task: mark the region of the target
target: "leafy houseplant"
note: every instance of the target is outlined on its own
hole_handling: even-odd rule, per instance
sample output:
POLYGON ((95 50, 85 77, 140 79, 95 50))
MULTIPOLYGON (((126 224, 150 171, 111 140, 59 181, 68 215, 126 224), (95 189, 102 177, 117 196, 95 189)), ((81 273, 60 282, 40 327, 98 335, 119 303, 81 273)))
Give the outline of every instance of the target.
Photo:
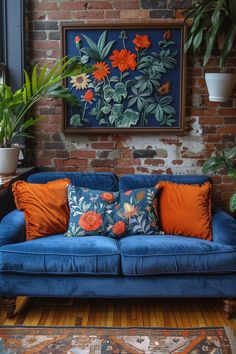
MULTIPOLYGON (((202 48, 204 52, 203 61, 203 67, 207 64, 212 54, 214 46, 222 33, 226 36, 222 47, 220 50, 219 64, 221 69, 224 66, 225 62, 231 51, 236 37, 236 9, 235 0, 203 0, 199 3, 196 3, 184 12, 186 19, 193 18, 192 24, 190 30, 185 46, 185 51, 192 49, 194 53, 202 48)), ((210 93, 209 99, 213 101, 226 101, 234 86, 236 78, 236 75, 224 72, 211 75, 212 73, 206 75, 208 90, 218 88, 221 90, 215 93, 210 93), (222 79, 222 83, 216 83, 215 79, 222 79), (212 83, 208 84, 208 79, 213 79, 212 83), (222 92, 225 87, 225 93, 222 92)))
MULTIPOLYGON (((232 147, 234 148, 229 149, 225 149, 220 153, 216 156, 208 159, 203 166, 203 173, 214 173, 218 171, 223 170, 227 173, 228 176, 236 180, 236 146, 232 147)), ((231 212, 235 212, 236 210, 236 190, 232 195, 230 199, 230 202, 229 207, 231 212)))
POLYGON ((76 97, 71 94, 68 89, 61 85, 62 80, 73 75, 79 75, 87 70, 84 65, 80 64, 76 58, 71 58, 68 60, 65 58, 61 58, 50 70, 47 63, 39 70, 37 63, 33 68, 31 78, 25 70, 24 72, 24 78, 25 82, 21 88, 13 93, 11 88, 5 84, 0 84, 0 156, 4 155, 0 159, 0 173, 7 175, 14 173, 15 171, 19 153, 19 149, 12 147, 15 138, 20 136, 31 137, 26 130, 36 124, 42 117, 26 117, 33 105, 43 97, 65 99, 72 105, 78 105, 78 101, 76 97), (15 167, 10 167, 4 170, 4 165, 5 161, 8 165, 11 162, 15 162, 15 167), (6 153, 10 153, 10 157, 6 157, 6 153))

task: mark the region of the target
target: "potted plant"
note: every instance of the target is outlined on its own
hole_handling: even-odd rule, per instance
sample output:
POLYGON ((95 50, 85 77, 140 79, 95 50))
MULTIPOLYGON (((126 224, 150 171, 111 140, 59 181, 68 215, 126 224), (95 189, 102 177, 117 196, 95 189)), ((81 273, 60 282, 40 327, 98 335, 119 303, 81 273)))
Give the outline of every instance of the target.
MULTIPOLYGON (((214 173, 221 170, 225 171, 228 176, 236 180, 236 146, 232 147, 234 148, 228 149, 224 149, 221 154, 220 152, 215 156, 210 158, 204 163, 203 168, 203 173, 214 173)), ((234 191, 230 199, 229 208, 231 212, 235 212, 236 210, 236 191, 234 191)))
POLYGON ((24 83, 20 89, 13 93, 11 87, 4 84, 0 84, 0 175, 11 175, 15 173, 19 155, 19 148, 13 145, 15 138, 20 136, 31 137, 27 130, 38 122, 43 117, 32 117, 27 115, 34 104, 44 97, 64 99, 68 101, 72 105, 78 105, 78 101, 76 97, 71 94, 68 89, 61 85, 61 81, 65 78, 86 72, 85 66, 79 63, 76 58, 66 59, 62 57, 50 70, 47 63, 39 70, 37 63, 33 68, 31 76, 24 70, 24 83))
POLYGON ((236 81, 236 74, 225 72, 222 70, 226 60, 230 53, 236 38, 236 9, 235 0, 203 0, 199 3, 196 3, 184 12, 186 19, 193 18, 189 34, 185 46, 185 51, 191 49, 195 52, 201 49, 204 51, 203 62, 203 67, 207 64, 212 54, 213 49, 217 42, 220 35, 224 34, 224 40, 220 50, 219 64, 222 72, 216 73, 206 73, 205 77, 209 94, 209 101, 225 102, 229 98, 236 81))

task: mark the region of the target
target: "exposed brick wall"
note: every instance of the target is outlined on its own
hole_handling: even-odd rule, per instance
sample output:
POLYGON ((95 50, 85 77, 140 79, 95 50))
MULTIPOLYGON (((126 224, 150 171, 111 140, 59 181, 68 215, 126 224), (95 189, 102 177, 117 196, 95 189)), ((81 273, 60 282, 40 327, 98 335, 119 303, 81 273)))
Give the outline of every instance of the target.
MULTIPOLYGON (((35 161, 37 165, 59 170, 74 171, 113 171, 119 175, 127 173, 157 173, 200 174, 203 161, 217 149, 235 144, 236 128, 236 94, 225 104, 212 103, 208 101, 204 78, 204 70, 201 66, 201 61, 199 57, 188 57, 187 80, 186 133, 178 135, 168 134, 92 135, 63 135, 62 129, 61 103, 44 100, 38 108, 38 113, 47 116, 37 127, 35 145, 35 161)), ((161 18, 178 17, 182 9, 191 5, 193 0, 80 0, 76 1, 58 0, 45 1, 35 0, 27 0, 27 23, 28 27, 27 56, 29 65, 38 62, 53 61, 60 56, 60 21, 76 21, 80 23, 154 22, 161 18)), ((236 185, 226 176, 214 176, 215 187, 214 191, 217 203, 227 209, 228 199, 236 185)), ((236 58, 231 57, 228 63, 229 69, 236 71, 236 58)), ((213 58, 209 64, 208 70, 214 70, 217 66, 217 58, 213 58)))

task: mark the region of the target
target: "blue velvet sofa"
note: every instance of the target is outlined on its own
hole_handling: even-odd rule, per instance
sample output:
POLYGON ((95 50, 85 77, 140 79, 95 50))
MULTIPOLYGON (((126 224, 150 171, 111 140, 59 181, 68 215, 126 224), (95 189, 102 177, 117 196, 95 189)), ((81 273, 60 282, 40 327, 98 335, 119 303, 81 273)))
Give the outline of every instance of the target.
MULTIPOLYGON (((25 225, 23 212, 14 210, 2 219, 0 225, 0 292, 8 317, 13 317, 16 296, 39 296, 91 298, 118 298, 199 297, 224 298, 224 309, 229 319, 236 311, 236 220, 221 210, 217 209, 213 212, 213 241, 207 241, 200 239, 181 236, 133 236, 116 239, 103 236, 93 236, 73 238, 68 238, 61 234, 57 234, 25 242, 25 225)), ((78 186, 109 191, 126 191, 131 189, 152 187, 162 180, 169 180, 177 183, 200 184, 210 180, 208 176, 146 175, 125 175, 119 179, 113 173, 90 173, 39 172, 28 177, 28 181, 32 183, 45 183, 52 180, 63 178, 70 178, 73 184, 78 186)))

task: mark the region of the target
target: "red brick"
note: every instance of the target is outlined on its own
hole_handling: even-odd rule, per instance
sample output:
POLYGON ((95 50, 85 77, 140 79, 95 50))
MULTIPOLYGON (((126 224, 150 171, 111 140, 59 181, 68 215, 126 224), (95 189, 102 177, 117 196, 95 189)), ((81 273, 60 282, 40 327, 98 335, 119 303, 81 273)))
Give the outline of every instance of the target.
POLYGON ((45 40, 34 40, 29 42, 32 47, 32 48, 37 49, 59 49, 59 41, 45 40))
POLYGON ((114 143, 112 142, 96 142, 91 144, 92 149, 101 150, 112 150, 114 147, 114 143))
POLYGON ((107 167, 94 167, 94 172, 110 172, 113 170, 111 168, 107 167))
POLYGON ((140 7, 140 1, 138 0, 115 0, 114 2, 114 6, 115 8, 124 10, 125 9, 139 9, 140 7))
POLYGON ((135 169, 132 167, 117 167, 119 168, 115 168, 113 172, 117 174, 118 175, 130 174, 134 174, 135 173, 135 169))
POLYGON ((38 11, 31 13, 31 20, 46 20, 46 13, 42 11, 38 11))
POLYGON ((217 128, 217 134, 236 134, 236 125, 233 125, 229 126, 217 128))
POLYGON ((71 151, 70 153, 70 157, 73 158, 95 158, 96 156, 96 151, 94 150, 78 150, 76 151, 71 151))
POLYGON ((214 117, 200 117, 200 124, 219 125, 225 124, 224 123, 224 118, 220 116, 216 116, 214 117))
POLYGON ((88 2, 86 1, 78 1, 80 2, 76 1, 78 2, 63 2, 61 5, 61 9, 64 10, 83 10, 87 8, 87 6, 88 2))
POLYGON ((72 18, 77 20, 84 19, 103 19, 104 17, 104 11, 98 10, 82 10, 78 12, 73 12, 72 14, 72 18))
POLYGON ((144 162, 144 164, 148 165, 157 166, 163 165, 165 164, 165 160, 161 159, 145 159, 144 162))
POLYGON ((113 160, 105 159, 95 159, 91 161, 91 166, 96 167, 114 167, 116 164, 117 163, 113 160))
POLYGON ((65 159, 54 159, 54 165, 57 167, 64 166, 64 162, 63 164, 64 160, 65 159))
POLYGON ((134 166, 141 165, 141 160, 139 159, 124 159, 124 158, 120 160, 117 160, 117 166, 125 166, 129 167, 130 166, 134 166))
POLYGON ((65 165, 63 166, 79 166, 77 167, 84 166, 88 166, 88 160, 82 159, 67 159, 69 160, 64 160, 63 164, 65 165))
POLYGON ((175 165, 182 165, 184 161, 180 159, 175 159, 177 160, 172 160, 172 164, 175 165))
POLYGON ((100 1, 94 0, 96 1, 90 1, 88 7, 88 9, 112 9, 112 4, 108 1, 98 0, 100 1))
POLYGON ((232 116, 236 117, 236 108, 220 108, 219 110, 219 114, 223 116, 232 116))
POLYGON ((57 8, 57 4, 54 2, 41 2, 39 3, 34 3, 34 6, 38 7, 37 8, 37 9, 42 10, 56 10, 57 8))
POLYGON ((108 19, 119 19, 120 17, 120 11, 116 10, 109 10, 105 11, 105 18, 108 19))
POLYGON ((67 11, 50 11, 52 12, 48 12, 48 19, 51 20, 64 20, 71 19, 71 12, 67 11))

